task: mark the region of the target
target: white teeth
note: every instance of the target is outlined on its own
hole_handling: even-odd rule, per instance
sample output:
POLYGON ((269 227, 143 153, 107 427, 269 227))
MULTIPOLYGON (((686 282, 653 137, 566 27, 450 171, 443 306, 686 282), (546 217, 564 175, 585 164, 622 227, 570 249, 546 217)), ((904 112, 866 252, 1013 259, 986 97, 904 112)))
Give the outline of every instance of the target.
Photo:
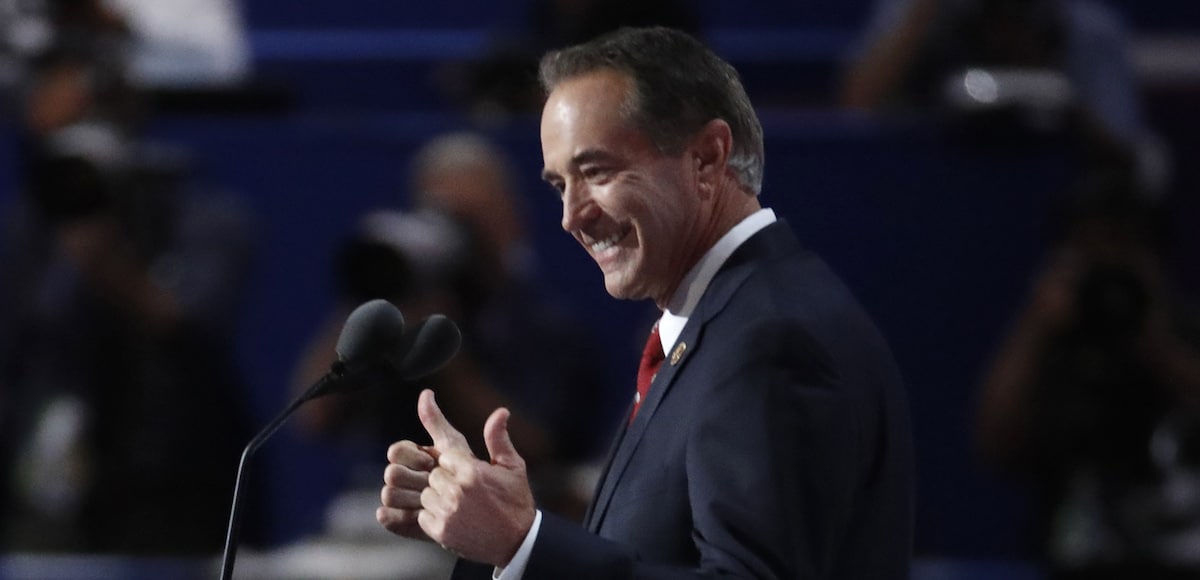
POLYGON ((606 239, 595 242, 590 245, 592 252, 597 253, 605 250, 611 247, 619 241, 621 237, 620 233, 614 233, 613 235, 606 239))

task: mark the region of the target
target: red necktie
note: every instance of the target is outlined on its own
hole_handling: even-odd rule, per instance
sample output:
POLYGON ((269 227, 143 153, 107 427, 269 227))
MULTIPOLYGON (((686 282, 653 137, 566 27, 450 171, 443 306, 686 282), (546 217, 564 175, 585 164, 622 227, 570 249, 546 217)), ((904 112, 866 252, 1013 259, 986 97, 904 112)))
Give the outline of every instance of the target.
POLYGON ((665 357, 657 323, 653 327, 647 341, 640 361, 637 378, 637 391, 632 412, 630 418, 631 423, 646 396, 651 383, 665 357))

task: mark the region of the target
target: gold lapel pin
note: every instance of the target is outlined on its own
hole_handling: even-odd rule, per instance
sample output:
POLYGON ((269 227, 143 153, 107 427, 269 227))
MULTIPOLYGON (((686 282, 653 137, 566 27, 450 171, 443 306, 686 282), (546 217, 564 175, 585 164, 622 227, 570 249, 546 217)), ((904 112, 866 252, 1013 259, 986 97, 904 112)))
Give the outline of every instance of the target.
POLYGON ((683 356, 687 348, 686 342, 679 342, 676 347, 672 350, 670 364, 673 366, 677 365, 683 356))

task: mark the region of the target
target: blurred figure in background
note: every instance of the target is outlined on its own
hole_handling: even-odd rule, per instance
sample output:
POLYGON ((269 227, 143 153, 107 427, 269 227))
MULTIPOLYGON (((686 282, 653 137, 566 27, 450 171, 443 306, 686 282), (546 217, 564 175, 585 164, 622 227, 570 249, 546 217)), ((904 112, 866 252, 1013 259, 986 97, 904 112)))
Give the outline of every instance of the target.
MULTIPOLYGON (((444 215, 428 212, 403 212, 396 210, 375 210, 364 216, 349 237, 343 241, 334 256, 333 279, 338 302, 304 352, 295 371, 294 382, 298 394, 328 372, 336 357, 336 346, 344 321, 352 310, 363 303, 378 297, 389 301, 401 308, 410 329, 427 315, 445 310, 469 264, 469 241, 463 228, 444 215)), ((308 432, 351 439, 365 438, 369 442, 385 437, 388 432, 407 432, 411 426, 385 420, 377 409, 408 401, 409 395, 402 389, 380 388, 344 396, 327 396, 310 402, 298 410, 301 427, 308 432)))
POLYGON ((125 26, 97 1, 65 0, 51 3, 55 42, 37 60, 24 106, 24 185, 0 230, 0 457, 3 548, 8 551, 53 550, 139 554, 215 554, 221 547, 239 452, 248 435, 233 341, 237 309, 250 266, 251 228, 241 204, 197 189, 187 178, 186 163, 137 139, 140 100, 125 77, 125 26))
MULTIPOLYGON (((431 313, 444 313, 460 325, 464 338, 463 350, 446 368, 419 382, 438 391, 447 414, 468 421, 482 422, 497 405, 513 407, 512 437, 530 447, 530 470, 547 505, 569 517, 581 518, 587 491, 591 482, 575 480, 579 469, 600 454, 604 439, 615 427, 617 404, 607 399, 606 376, 594 351, 578 333, 578 324, 538 286, 534 254, 527 245, 507 158, 497 146, 476 133, 452 133, 432 139, 413 157, 410 188, 416 209, 408 212, 386 210, 369 213, 338 253, 336 268, 339 305, 299 362, 295 388, 304 389, 330 368, 342 320, 357 305, 372 298, 385 298, 399 306, 412 326, 431 313), (598 419, 596 409, 613 409, 598 419)), ((372 513, 378 501, 377 453, 392 441, 424 434, 418 420, 396 421, 394 411, 415 405, 417 388, 407 389, 382 389, 315 400, 300 410, 304 426, 315 433, 345 435, 367 431, 367 441, 378 447, 370 453, 370 474, 364 484, 370 491, 372 513)), ((484 448, 481 436, 470 442, 482 453, 484 448)))
POLYGON ((250 49, 237 0, 106 0, 111 9, 129 24, 131 40, 130 53, 130 78, 138 87, 199 87, 229 85, 245 80, 251 69, 250 49))
POLYGON ((699 37, 700 19, 696 6, 682 0, 535 0, 529 4, 524 28, 497 39, 488 56, 478 62, 468 63, 447 72, 448 92, 461 102, 477 119, 490 120, 515 115, 530 115, 540 111, 543 97, 537 82, 537 63, 541 54, 549 50, 581 43, 624 26, 638 27, 659 25, 679 29, 699 37))
POLYGON ((107 75, 120 69, 121 82, 140 89, 212 87, 244 82, 251 69, 249 46, 236 0, 0 0, 0 114, 20 115, 22 101, 44 83, 48 59, 62 61, 66 55, 75 67, 101 74, 95 78, 78 77, 60 67, 55 74, 61 77, 75 77, 72 82, 100 85, 111 80, 107 75))
POLYGON ((124 21, 100 0, 59 0, 44 2, 41 17, 27 16, 25 28, 34 29, 44 26, 39 43, 26 54, 25 76, 20 85, 20 111, 31 147, 37 148, 43 139, 84 127, 102 126, 125 137, 136 125, 141 103, 140 95, 131 87, 127 76, 130 39, 129 30, 124 21))
POLYGON ((985 374, 979 419, 979 441, 986 456, 992 463, 1023 477, 1033 490, 1036 547, 1054 579, 1200 578, 1200 435, 1200 320, 1179 298, 1165 275, 1159 256, 1159 228, 1154 209, 1132 188, 1127 174, 1106 169, 1094 172, 1065 204, 1059 240, 1049 253, 1045 269, 1034 282, 1031 296, 985 374))
POLYGON ((56 549, 137 553, 213 553, 220 548, 239 450, 247 438, 240 382, 233 360, 235 315, 249 265, 251 239, 248 222, 239 204, 187 191, 177 167, 149 164, 115 136, 100 144, 101 133, 89 132, 86 137, 56 138, 31 159, 25 194, 7 214, 0 279, 0 396, 4 401, 4 454, 12 469, 5 474, 7 549, 56 549))
POLYGON ((858 53, 846 70, 841 100, 844 107, 876 111, 914 110, 959 113, 1016 112, 1015 124, 1042 131, 1081 122, 1091 137, 1127 142, 1141 138, 1141 107, 1121 21, 1103 5, 1091 0, 878 0, 858 53))
POLYGON ((43 52, 52 39, 52 28, 43 2, 39 0, 22 1, 14 0, 2 0, 0 4, 0 118, 19 117, 21 95, 28 77, 32 59, 36 55, 43 52))

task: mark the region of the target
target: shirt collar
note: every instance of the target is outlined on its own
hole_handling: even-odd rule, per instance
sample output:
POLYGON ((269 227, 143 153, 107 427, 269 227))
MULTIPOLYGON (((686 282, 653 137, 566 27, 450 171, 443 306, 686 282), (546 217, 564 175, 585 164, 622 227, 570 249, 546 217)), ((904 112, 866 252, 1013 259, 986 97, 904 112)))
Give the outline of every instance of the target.
POLYGON ((732 228, 713 245, 687 273, 671 298, 658 323, 664 353, 677 341, 694 309, 717 272, 739 246, 755 234, 777 220, 776 214, 770 208, 763 208, 748 216, 732 228))

